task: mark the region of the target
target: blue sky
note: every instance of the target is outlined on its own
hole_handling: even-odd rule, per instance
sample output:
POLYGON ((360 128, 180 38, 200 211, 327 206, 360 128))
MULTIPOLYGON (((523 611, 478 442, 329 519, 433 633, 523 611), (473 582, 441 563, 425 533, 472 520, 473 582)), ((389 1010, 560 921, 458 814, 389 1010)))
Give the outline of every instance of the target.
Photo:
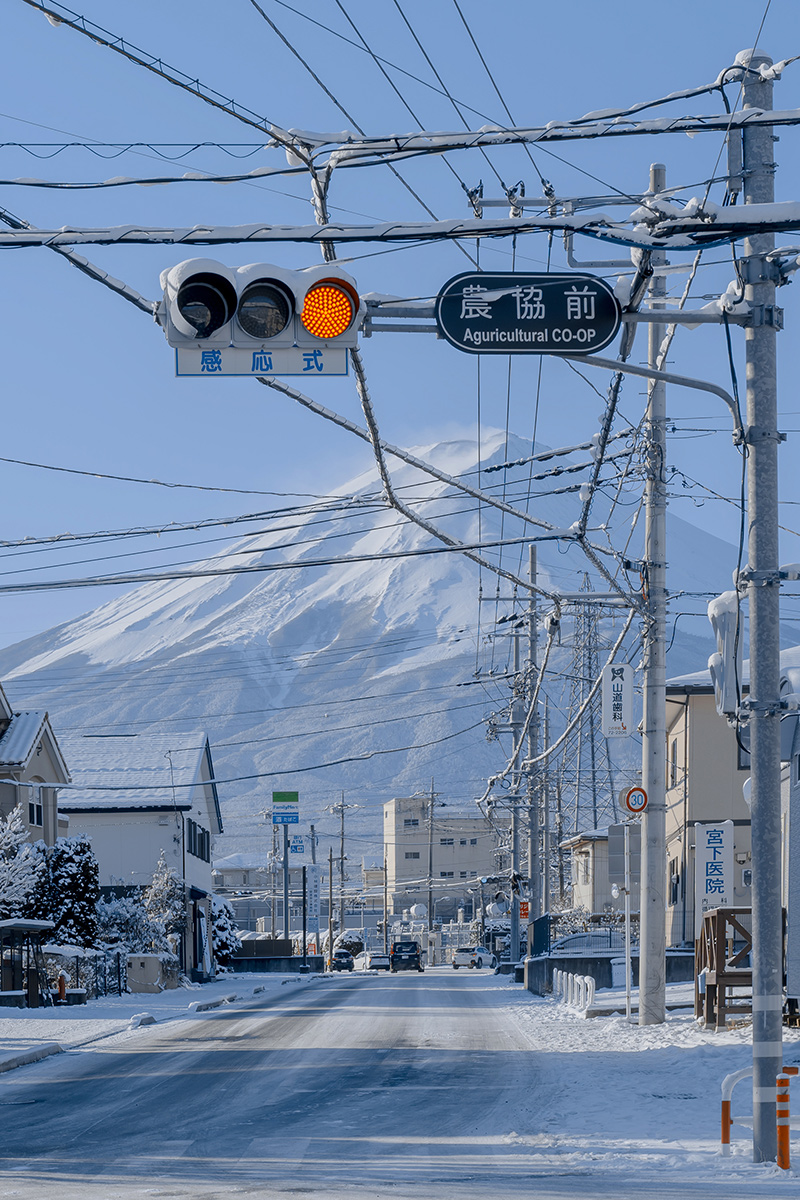
MULTIPOLYGON (((275 497, 156 487, 0 462, 5 540, 217 517, 281 504, 296 493, 323 494, 372 463, 367 447, 251 381, 175 379, 171 350, 148 317, 86 278, 45 248, 5 252, 3 457, 96 473, 278 493, 275 497)), ((370 134, 463 128, 409 29, 409 24, 450 93, 482 114, 469 116, 474 126, 508 119, 452 0, 388 2, 317 0, 304 11, 338 36, 273 0, 261 5, 346 111, 344 115, 247 0, 109 3, 87 0, 81 14, 284 127, 339 131, 357 124, 370 134), (386 67, 413 116, 368 56, 341 39, 357 40, 343 9, 386 67)), ((228 172, 284 162, 281 150, 249 154, 258 133, 65 27, 55 28, 21 0, 7 0, 4 10, 4 94, 0 124, 3 145, 0 177, 82 181, 198 170, 228 172), (107 150, 45 148, 33 144, 74 142, 225 143, 229 153, 208 145, 171 162, 144 148, 104 160, 107 150)), ((458 1, 514 121, 525 126, 645 100, 708 82, 757 40, 777 61, 800 51, 800 24, 794 2, 676 1, 667 10, 633 3, 495 6, 458 1)), ((268 222, 306 224, 313 219, 305 183, 295 178, 223 186, 205 183, 70 192, 3 185, 0 205, 40 227, 268 222)), ((375 410, 385 439, 408 447, 456 435, 477 438, 478 384, 476 361, 427 335, 382 334, 362 344, 375 410)), ((537 167, 563 196, 643 190, 652 160, 666 163, 668 185, 686 184, 685 197, 702 194, 706 179, 725 168, 721 134, 678 135, 563 145, 532 153, 537 167)), ((603 400, 560 362, 523 357, 483 364, 480 383, 481 425, 510 428, 553 447, 581 440, 596 431, 603 400)), ((670 465, 727 497, 738 492, 740 461, 731 444, 727 415, 711 397, 670 389, 670 465)), ((361 291, 428 297, 470 264, 456 245, 397 249, 364 245, 341 252, 361 291)), ((791 468, 800 422, 800 403, 795 394, 798 307, 791 286, 780 291, 787 329, 779 338, 781 426, 789 435, 780 457, 784 559, 800 559, 797 473, 791 468)), ((330 195, 331 217, 356 223, 426 218, 418 200, 383 166, 335 176, 330 195)), ((97 604, 111 593, 99 590, 0 597, 0 645, 16 641, 97 604)), ((95 263, 155 299, 161 270, 189 256, 174 247, 84 248, 95 263)), ((440 219, 470 215, 460 181, 440 158, 403 163, 401 176, 440 219)), ((715 327, 676 335, 671 369, 731 386, 724 333, 715 327)), ((738 512, 674 478, 674 512, 732 542, 738 533, 738 512)), ((319 261, 312 248, 261 245, 196 251, 234 265, 263 260, 298 268, 319 261)), ((522 148, 503 148, 490 155, 496 171, 509 185, 523 178, 529 195, 540 190, 536 170, 522 148)), ((797 131, 788 128, 776 146, 778 199, 798 198, 797 131)), ((448 157, 461 181, 501 195, 489 162, 474 151, 448 157)), ((317 380, 312 398, 361 422, 352 381, 317 380)), ((696 296, 717 296, 733 276, 728 256, 720 249, 697 278, 696 296)), ((517 268, 541 269, 548 260, 547 238, 536 234, 517 240, 517 268)), ((800 108, 800 62, 775 85, 776 108, 800 108)), ((484 269, 511 269, 512 249, 508 242, 483 241, 479 258, 484 269)), ((705 96, 660 111, 681 115, 721 111, 719 97, 705 96)), ((622 412, 638 421, 644 388, 631 380, 623 389, 622 412)), ((62 574, 107 570, 130 561, 104 561, 100 550, 95 565, 63 567, 62 574)), ((578 258, 613 257, 609 249, 577 240, 578 258)), ((744 395, 743 335, 734 331, 735 360, 744 395)), ((553 270, 564 266, 563 250, 557 241, 549 250, 553 270)), ((6 557, 0 572, 18 572, 25 560, 6 557)), ((646 356, 646 338, 639 334, 633 360, 646 356)), ((591 380, 603 393, 609 379, 598 372, 591 380)), ((686 275, 674 275, 670 290, 679 293, 686 275)))

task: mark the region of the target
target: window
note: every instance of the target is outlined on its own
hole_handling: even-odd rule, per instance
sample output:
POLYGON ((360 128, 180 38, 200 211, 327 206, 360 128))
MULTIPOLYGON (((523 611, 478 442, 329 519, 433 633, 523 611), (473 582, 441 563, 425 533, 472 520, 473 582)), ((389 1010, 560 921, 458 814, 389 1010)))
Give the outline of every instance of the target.
POLYGON ((467 878, 467 871, 460 871, 459 875, 461 879, 466 878, 467 878))
POLYGON ((469 873, 469 878, 473 878, 477 876, 477 874, 476 870, 470 870, 469 873))
POLYGON ((459 845, 463 846, 467 845, 467 839, 462 837, 459 841, 459 845))
POLYGON ((29 802, 28 808, 29 812, 28 823, 33 826, 43 826, 43 807, 41 803, 29 802))
POLYGON ((406 851, 405 854, 405 859, 420 859, 420 852, 416 851, 417 852, 410 852, 406 851))
POLYGON ((201 827, 193 819, 188 819, 186 823, 186 844, 189 853, 205 862, 210 862, 210 832, 201 827))
POLYGON ((454 845, 454 838, 440 838, 440 845, 446 846, 450 846, 454 845))
POLYGON ((669 865, 669 904, 674 905, 678 903, 680 886, 679 861, 677 857, 670 860, 669 865))
POLYGON ((669 786, 672 788, 676 787, 678 782, 678 739, 673 739, 671 743, 671 748, 669 770, 669 786))
POLYGON ((415 818, 404 818, 404 827, 410 827, 419 826, 419 819, 415 818))
POLYGON ((470 841, 470 845, 477 845, 478 843, 478 839, 476 838, 471 838, 470 841))
POLYGON ((454 871, 443 871, 439 873, 441 878, 454 878, 454 871))

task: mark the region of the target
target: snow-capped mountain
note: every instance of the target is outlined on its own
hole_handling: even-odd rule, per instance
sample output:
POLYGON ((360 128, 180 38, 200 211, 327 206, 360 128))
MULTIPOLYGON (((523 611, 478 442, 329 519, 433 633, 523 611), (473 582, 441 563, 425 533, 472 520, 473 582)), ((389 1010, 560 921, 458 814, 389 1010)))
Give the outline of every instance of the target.
MULTIPOLYGON (((265 521, 265 532, 248 536, 195 567, 195 577, 144 584, 83 616, 0 651, 0 676, 15 707, 47 708, 56 733, 141 733, 144 753, 147 730, 173 733, 177 750, 202 731, 210 737, 226 831, 219 855, 271 842, 271 829, 262 819, 273 789, 300 791, 303 825, 310 821, 332 835, 335 822, 323 810, 340 799, 362 806, 347 816, 357 841, 350 858, 380 850, 383 801, 434 787, 448 805, 466 811, 504 760, 504 745, 485 741, 482 718, 508 700, 505 672, 512 646, 497 618, 511 613, 512 584, 454 552, 443 552, 434 538, 381 503, 377 472, 371 471, 339 488, 336 512, 265 521)), ((527 548, 517 542, 499 549, 490 543, 521 537, 527 527, 405 464, 390 459, 395 493, 415 511, 513 573, 527 571, 527 548)), ((526 456, 527 443, 497 432, 486 438, 479 473, 474 443, 457 441, 419 448, 414 454, 452 476, 461 476, 513 503, 527 491, 530 466, 484 475, 485 467, 526 456)), ((735 549, 673 517, 670 543, 677 548, 669 580, 672 590, 719 591, 728 585, 735 549)), ((545 540, 538 548, 538 582, 543 588, 576 591, 589 566, 579 550, 545 540)), ((579 516, 578 495, 556 492, 570 477, 541 481, 530 511, 537 520, 565 529, 579 516)), ((710 629, 678 633, 671 653, 670 674, 702 667, 711 648, 710 629)), ((569 664, 567 621, 556 668, 569 664)))

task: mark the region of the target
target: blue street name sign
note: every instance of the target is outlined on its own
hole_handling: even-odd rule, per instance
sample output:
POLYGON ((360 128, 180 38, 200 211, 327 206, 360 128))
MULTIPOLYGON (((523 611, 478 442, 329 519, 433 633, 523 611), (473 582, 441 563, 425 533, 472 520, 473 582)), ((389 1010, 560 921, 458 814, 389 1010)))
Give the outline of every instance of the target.
POLYGON ((436 297, 435 312, 438 330, 451 345, 467 353, 583 355, 601 350, 614 339, 621 321, 621 309, 613 290, 604 280, 585 274, 516 273, 486 273, 461 274, 448 281, 436 297))

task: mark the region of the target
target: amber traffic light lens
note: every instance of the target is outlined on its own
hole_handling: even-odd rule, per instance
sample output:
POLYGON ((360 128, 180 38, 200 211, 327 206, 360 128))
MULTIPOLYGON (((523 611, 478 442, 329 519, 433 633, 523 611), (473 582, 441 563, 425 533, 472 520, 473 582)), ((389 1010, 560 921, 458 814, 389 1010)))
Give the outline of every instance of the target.
POLYGON ((301 315, 301 321, 305 329, 314 336, 323 339, 335 338, 344 333, 351 325, 356 313, 356 305, 354 299, 346 288, 330 281, 322 281, 310 289, 306 296, 301 315))

